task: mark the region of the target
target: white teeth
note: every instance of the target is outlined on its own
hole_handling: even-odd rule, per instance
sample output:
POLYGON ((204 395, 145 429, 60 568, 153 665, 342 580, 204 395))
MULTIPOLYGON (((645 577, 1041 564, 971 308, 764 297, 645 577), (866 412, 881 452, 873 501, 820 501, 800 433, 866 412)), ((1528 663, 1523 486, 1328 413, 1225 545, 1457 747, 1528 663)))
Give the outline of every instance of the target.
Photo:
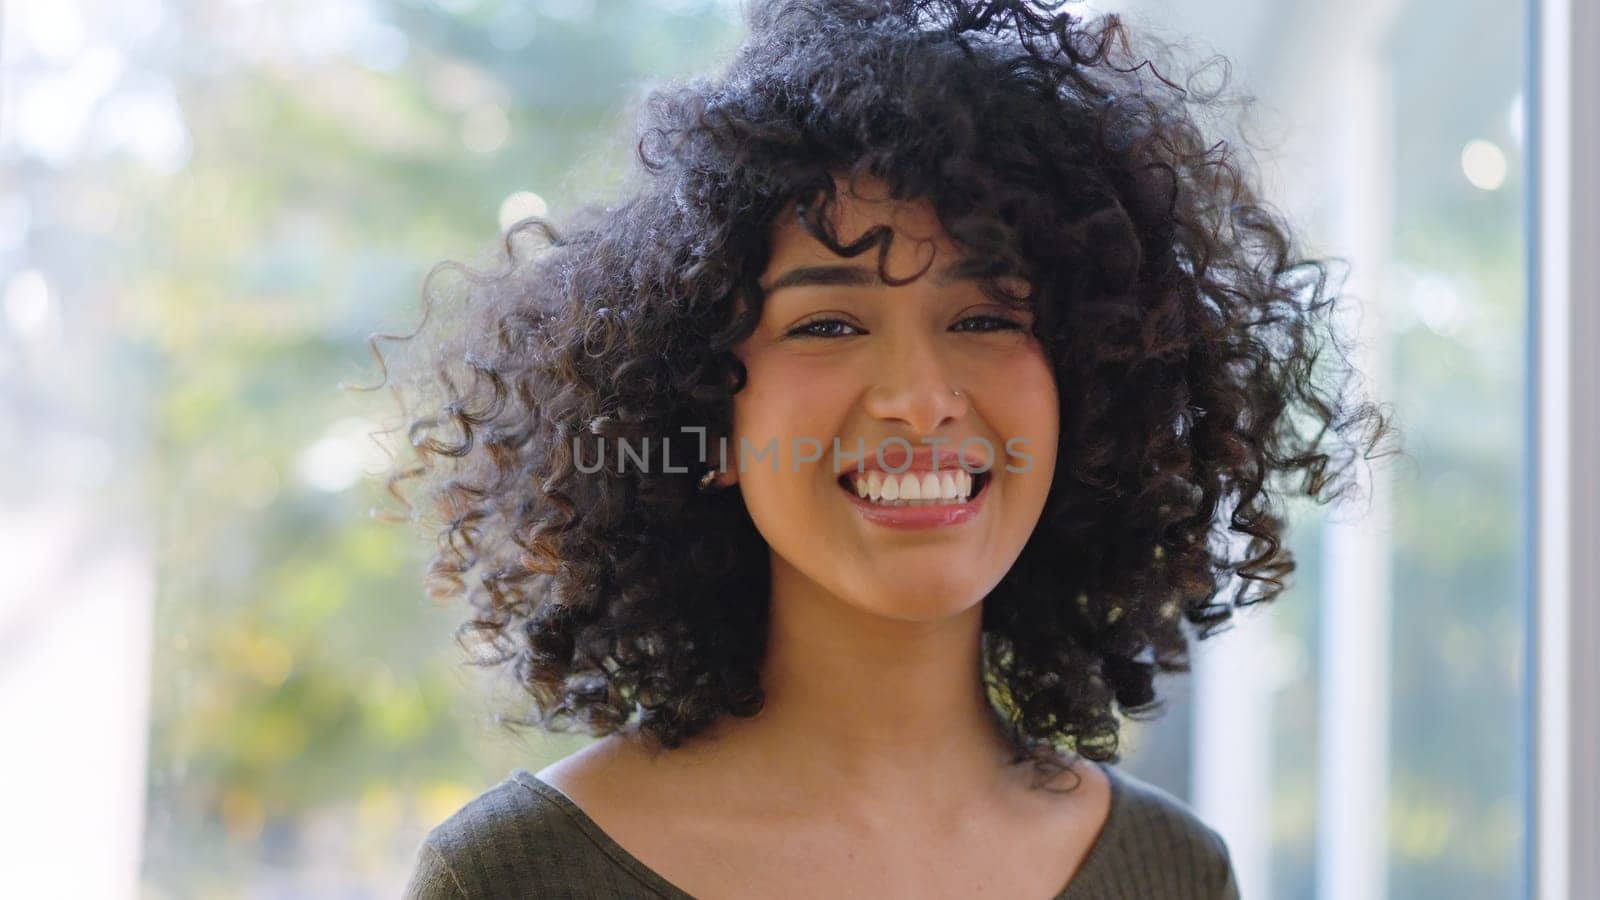
POLYGON ((940 505, 967 502, 973 490, 973 476, 962 468, 953 471, 892 474, 882 473, 875 470, 862 474, 851 474, 857 496, 882 505, 940 505))

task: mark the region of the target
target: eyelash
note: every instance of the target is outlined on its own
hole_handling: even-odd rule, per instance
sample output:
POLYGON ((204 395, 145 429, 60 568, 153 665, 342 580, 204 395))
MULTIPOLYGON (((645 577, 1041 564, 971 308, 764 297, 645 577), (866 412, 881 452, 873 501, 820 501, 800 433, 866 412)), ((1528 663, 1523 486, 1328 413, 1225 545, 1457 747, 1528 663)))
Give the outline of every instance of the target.
MULTIPOLYGON (((813 320, 788 331, 787 336, 798 337, 813 337, 822 338, 847 337, 853 335, 831 335, 814 333, 806 331, 817 326, 837 324, 855 327, 844 320, 836 318, 813 320)), ((960 325, 966 322, 983 320, 999 323, 1001 327, 997 328, 982 329, 976 333, 1010 330, 1019 331, 1026 329, 1024 324, 1003 317, 990 315, 976 315, 965 318, 956 324, 960 325)))

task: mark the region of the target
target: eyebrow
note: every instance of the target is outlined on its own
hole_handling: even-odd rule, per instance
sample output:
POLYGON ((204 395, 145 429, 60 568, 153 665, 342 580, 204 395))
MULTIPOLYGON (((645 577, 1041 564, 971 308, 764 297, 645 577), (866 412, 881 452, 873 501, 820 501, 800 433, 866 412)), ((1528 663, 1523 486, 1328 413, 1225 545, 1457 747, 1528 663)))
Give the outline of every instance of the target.
MULTIPOLYGON (((768 295, 787 287, 818 286, 867 286, 884 284, 876 270, 858 266, 825 265, 821 266, 803 266, 792 269, 779 276, 763 288, 768 295)), ((958 281, 982 280, 989 277, 974 269, 971 264, 958 262, 945 266, 934 273, 934 286, 945 287, 958 281)))

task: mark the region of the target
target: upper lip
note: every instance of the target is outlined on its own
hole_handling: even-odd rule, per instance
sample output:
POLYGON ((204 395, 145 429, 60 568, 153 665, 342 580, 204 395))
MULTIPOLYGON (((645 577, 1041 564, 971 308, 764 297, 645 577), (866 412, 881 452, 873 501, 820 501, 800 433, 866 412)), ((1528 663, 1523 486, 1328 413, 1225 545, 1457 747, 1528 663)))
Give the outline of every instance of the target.
POLYGON ((840 453, 839 462, 841 475, 857 471, 877 471, 893 474, 912 472, 924 473, 934 471, 934 462, 937 457, 937 472, 956 471, 964 462, 969 473, 986 472, 990 464, 981 449, 969 445, 964 453, 955 447, 944 445, 938 447, 926 446, 915 448, 909 453, 910 465, 906 464, 908 456, 907 448, 897 442, 881 445, 882 461, 880 465, 878 449, 870 445, 863 459, 857 460, 840 453))

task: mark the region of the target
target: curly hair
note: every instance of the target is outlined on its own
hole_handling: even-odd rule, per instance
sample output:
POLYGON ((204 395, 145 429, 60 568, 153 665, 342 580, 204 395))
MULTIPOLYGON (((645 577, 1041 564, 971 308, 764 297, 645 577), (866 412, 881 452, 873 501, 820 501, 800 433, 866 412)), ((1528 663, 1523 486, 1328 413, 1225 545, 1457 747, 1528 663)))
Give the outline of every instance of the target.
POLYGON ((390 472, 386 486, 439 540, 426 577, 435 600, 464 597, 471 611, 456 633, 472 665, 508 667, 535 710, 500 721, 598 736, 632 728, 658 748, 677 746, 723 717, 759 713, 769 613, 769 552, 737 491, 698 491, 700 467, 647 471, 589 467, 608 439, 657 442, 671 460, 703 459, 704 437, 684 428, 727 434, 745 371, 731 350, 759 321, 771 230, 785 209, 841 257, 888 247, 881 233, 841 248, 826 223, 840 173, 881 178, 896 199, 927 200, 955 243, 997 271, 1027 273, 1039 311, 1033 323, 1061 389, 1058 464, 1042 516, 1014 565, 982 603, 983 686, 1019 757, 1048 746, 1099 761, 1118 761, 1118 716, 1155 710, 1157 673, 1189 671, 1188 642, 1212 636, 1239 607, 1276 598, 1294 566, 1275 497, 1293 491, 1325 504, 1356 487, 1348 469, 1394 434, 1387 407, 1351 398, 1356 372, 1334 327, 1330 261, 1304 258, 1287 220, 1262 200, 1251 169, 1226 141, 1210 141, 1199 123, 1223 94, 1180 87, 1135 53, 1119 17, 1080 18, 1028 0, 779 0, 750 8, 747 38, 720 76, 677 81, 648 94, 624 200, 582 209, 561 225, 530 217, 505 233, 492 268, 441 262, 425 280, 423 322, 410 335, 373 335, 370 347, 396 391, 416 462, 390 472), (377 340, 410 341, 425 333, 426 353, 406 367, 388 366, 377 340), (439 315, 440 275, 459 275, 460 314, 439 315), (1218 600, 1237 575, 1234 598, 1218 600))

